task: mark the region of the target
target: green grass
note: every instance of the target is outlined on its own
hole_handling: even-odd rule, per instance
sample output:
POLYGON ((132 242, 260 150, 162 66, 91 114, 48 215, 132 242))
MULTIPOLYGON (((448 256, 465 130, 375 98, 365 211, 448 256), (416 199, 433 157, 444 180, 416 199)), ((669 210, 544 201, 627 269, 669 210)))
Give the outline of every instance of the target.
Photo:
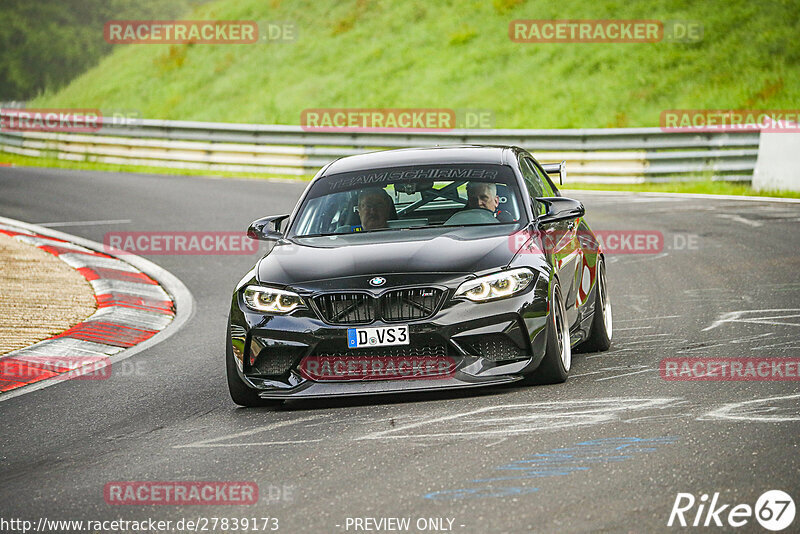
POLYGON ((441 1, 343 0, 335 3, 310 0, 218 0, 201 5, 185 15, 186 19, 221 19, 295 22, 299 36, 295 42, 243 45, 119 45, 110 56, 59 92, 36 99, 31 107, 81 107, 134 110, 149 118, 277 124, 298 124, 303 109, 341 107, 422 107, 493 110, 496 128, 552 128, 657 126, 662 109, 791 109, 800 101, 800 16, 800 0, 693 2, 689 0, 640 0, 632 3, 615 0, 547 0, 441 1), (704 25, 704 39, 698 43, 576 44, 531 44, 510 42, 507 25, 514 19, 571 19, 626 19, 695 20, 704 25))
MULTIPOLYGON (((9 163, 18 167, 42 167, 97 171, 124 172, 151 174, 206 176, 225 178, 240 178, 307 181, 314 176, 310 175, 293 178, 268 174, 250 173, 240 173, 224 171, 211 171, 189 170, 158 167, 68 161, 52 158, 42 158, 23 156, 0 152, 0 164, 9 163)), ((567 183, 562 188, 576 190, 604 190, 646 192, 667 192, 776 197, 787 198, 800 198, 800 192, 782 191, 756 191, 746 184, 705 180, 692 182, 676 182, 645 184, 599 184, 567 183)))
POLYGON ((563 187, 567 189, 578 190, 603 190, 643 192, 682 193, 748 196, 757 196, 787 198, 800 198, 800 192, 788 191, 756 191, 751 186, 744 183, 703 180, 705 181, 679 181, 659 183, 631 184, 599 184, 571 183, 567 182, 563 187))
MULTIPOLYGON (((288 21, 296 25, 298 37, 295 42, 245 45, 131 45, 115 47, 113 53, 61 91, 40 96, 29 107, 76 107, 134 111, 146 118, 273 124, 298 124, 304 108, 421 107, 492 110, 496 128, 573 128, 658 126, 661 112, 667 109, 795 109, 800 101, 800 0, 693 2, 689 0, 596 0, 492 0, 405 1, 379 0, 343 0, 337 3, 306 0, 214 0, 185 13, 184 19, 288 21), (689 20, 703 23, 704 39, 695 43, 586 44, 524 44, 509 41, 509 22, 516 19, 630 19, 689 20)), ((758 195, 750 187, 700 178, 701 182, 635 185, 569 184, 572 188, 758 195)), ((154 173, 263 177, 257 174, 196 171, 28 159, 17 164, 154 173)))

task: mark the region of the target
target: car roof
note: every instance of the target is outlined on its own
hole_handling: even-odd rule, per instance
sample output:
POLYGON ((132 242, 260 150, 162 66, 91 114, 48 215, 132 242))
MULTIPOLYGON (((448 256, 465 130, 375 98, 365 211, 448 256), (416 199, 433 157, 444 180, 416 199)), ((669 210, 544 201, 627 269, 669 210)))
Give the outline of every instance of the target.
POLYGON ((374 169, 418 165, 453 164, 496 164, 501 165, 509 163, 504 153, 514 148, 506 146, 460 145, 456 146, 439 146, 433 147, 400 149, 380 151, 346 157, 336 160, 327 166, 319 176, 374 169))

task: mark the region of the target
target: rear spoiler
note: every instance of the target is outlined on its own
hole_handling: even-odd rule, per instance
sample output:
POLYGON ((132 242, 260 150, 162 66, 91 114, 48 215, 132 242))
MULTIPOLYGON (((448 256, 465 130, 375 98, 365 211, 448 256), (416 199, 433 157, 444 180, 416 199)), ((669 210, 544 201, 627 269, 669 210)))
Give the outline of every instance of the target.
POLYGON ((564 181, 566 178, 566 162, 565 160, 559 163, 551 163, 541 164, 542 168, 548 175, 553 176, 558 176, 560 185, 563 185, 564 181))

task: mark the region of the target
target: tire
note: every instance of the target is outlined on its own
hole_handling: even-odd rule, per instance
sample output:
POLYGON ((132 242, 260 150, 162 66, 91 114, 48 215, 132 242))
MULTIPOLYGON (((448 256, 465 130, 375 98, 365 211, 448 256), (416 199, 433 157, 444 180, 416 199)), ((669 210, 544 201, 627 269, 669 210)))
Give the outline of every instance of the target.
POLYGON ((263 399, 240 378, 234 358, 231 341, 230 326, 230 321, 229 319, 226 338, 226 364, 227 382, 230 395, 235 404, 245 407, 275 407, 283 404, 283 400, 275 400, 263 399))
POLYGON ((589 338, 581 345, 581 349, 586 352, 596 352, 605 351, 610 348, 613 332, 613 319, 611 302, 608 296, 604 261, 599 258, 597 280, 597 285, 595 295, 595 301, 592 324, 589 338))
POLYGON ((553 384, 562 383, 567 380, 572 360, 572 353, 570 343, 569 325, 567 324, 566 311, 561 294, 559 283, 554 282, 550 305, 551 312, 548 317, 548 329, 545 356, 537 369, 526 382, 532 384, 553 384))

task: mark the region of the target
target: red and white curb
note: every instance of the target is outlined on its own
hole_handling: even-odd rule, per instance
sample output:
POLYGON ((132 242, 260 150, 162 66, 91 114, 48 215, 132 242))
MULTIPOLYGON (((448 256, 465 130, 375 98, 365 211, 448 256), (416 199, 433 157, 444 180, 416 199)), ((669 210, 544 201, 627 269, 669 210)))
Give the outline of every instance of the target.
POLYGON ((124 261, 114 256, 114 250, 105 250, 102 244, 33 225, 0 217, 0 232, 17 240, 37 247, 56 256, 82 274, 93 287, 97 304, 96 312, 80 323, 57 335, 28 347, 0 356, 0 401, 71 378, 106 378, 112 369, 111 365, 161 341, 176 331, 193 314, 194 304, 190 292, 177 278, 144 258, 126 253, 124 261))

